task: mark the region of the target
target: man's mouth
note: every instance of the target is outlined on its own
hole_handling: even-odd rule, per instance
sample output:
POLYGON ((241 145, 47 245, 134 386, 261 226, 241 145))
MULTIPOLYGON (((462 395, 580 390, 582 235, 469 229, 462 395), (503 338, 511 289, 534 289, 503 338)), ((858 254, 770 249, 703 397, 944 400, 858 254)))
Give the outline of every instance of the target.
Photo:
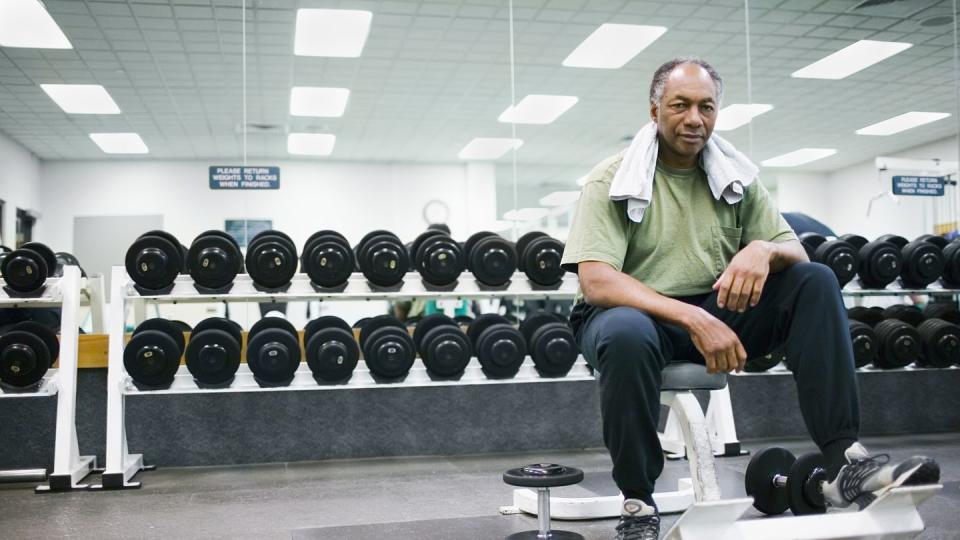
POLYGON ((687 141, 692 142, 698 142, 702 140, 702 136, 698 135, 690 134, 681 134, 681 138, 687 141))

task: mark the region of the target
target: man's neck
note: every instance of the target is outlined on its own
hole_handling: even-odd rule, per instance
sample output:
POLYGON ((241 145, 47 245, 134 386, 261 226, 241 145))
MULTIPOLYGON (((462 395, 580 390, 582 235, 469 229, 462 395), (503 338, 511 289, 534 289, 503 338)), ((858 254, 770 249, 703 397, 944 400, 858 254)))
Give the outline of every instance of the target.
POLYGON ((661 140, 659 144, 657 159, 659 162, 673 169, 693 169, 698 165, 699 153, 692 156, 686 156, 675 153, 661 140))

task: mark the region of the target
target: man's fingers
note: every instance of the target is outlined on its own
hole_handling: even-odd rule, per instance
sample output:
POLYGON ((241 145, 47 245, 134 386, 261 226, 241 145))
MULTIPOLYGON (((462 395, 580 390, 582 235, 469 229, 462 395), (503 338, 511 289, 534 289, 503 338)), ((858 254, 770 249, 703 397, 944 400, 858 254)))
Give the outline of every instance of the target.
POLYGON ((730 287, 728 296, 725 302, 728 308, 733 311, 737 310, 740 299, 741 292, 744 284, 744 279, 739 275, 733 279, 730 287))
POLYGON ((736 349, 738 359, 737 366, 736 370, 738 373, 743 371, 747 358, 747 354, 742 344, 738 342, 736 349))
POLYGON ((765 283, 763 279, 759 279, 753 283, 753 290, 751 295, 750 302, 751 307, 755 307, 759 303, 763 287, 765 283))
POLYGON ((719 289, 717 297, 717 304, 719 308, 723 309, 727 304, 727 297, 730 289, 731 281, 729 277, 725 273, 718 281, 719 285, 719 289))

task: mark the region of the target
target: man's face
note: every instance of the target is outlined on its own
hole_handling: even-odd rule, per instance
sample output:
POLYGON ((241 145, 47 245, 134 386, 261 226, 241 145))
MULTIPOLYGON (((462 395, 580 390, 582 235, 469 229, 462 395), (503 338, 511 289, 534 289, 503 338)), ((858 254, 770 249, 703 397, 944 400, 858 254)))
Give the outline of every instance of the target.
POLYGON ((674 69, 668 77, 660 103, 650 108, 651 119, 657 123, 662 142, 666 144, 673 153, 686 157, 696 156, 704 146, 712 133, 717 117, 717 88, 707 71, 695 64, 682 64, 674 69))

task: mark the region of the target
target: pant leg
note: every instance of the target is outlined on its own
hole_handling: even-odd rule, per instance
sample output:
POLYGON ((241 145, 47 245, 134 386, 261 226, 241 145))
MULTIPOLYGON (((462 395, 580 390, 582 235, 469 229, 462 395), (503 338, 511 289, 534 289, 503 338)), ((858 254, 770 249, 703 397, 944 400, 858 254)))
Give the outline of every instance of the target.
POLYGON ((613 478, 622 492, 652 502, 655 481, 663 470, 664 458, 657 433, 660 409, 661 371, 673 353, 671 339, 660 325, 644 312, 633 308, 621 307, 606 309, 591 307, 589 316, 578 326, 577 337, 581 351, 587 360, 599 373, 604 441, 613 461, 613 478))

